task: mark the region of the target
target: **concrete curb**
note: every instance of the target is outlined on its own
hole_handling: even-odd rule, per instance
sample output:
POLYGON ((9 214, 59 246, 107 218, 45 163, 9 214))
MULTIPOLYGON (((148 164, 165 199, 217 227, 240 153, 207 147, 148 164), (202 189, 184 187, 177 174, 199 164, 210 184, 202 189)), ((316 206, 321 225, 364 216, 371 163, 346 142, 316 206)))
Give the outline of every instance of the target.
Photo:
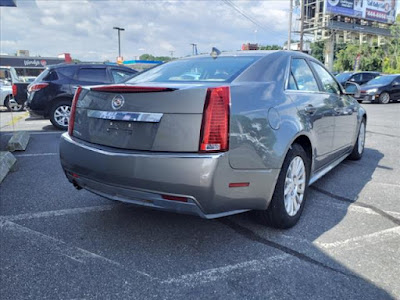
POLYGON ((14 133, 10 140, 9 139, 8 145, 7 147, 9 151, 13 152, 14 151, 21 151, 25 150, 28 144, 30 137, 30 135, 25 131, 19 131, 15 133, 14 133))
POLYGON ((2 182, 8 173, 12 168, 16 161, 16 159, 10 152, 4 151, 0 151, 0 183, 2 182))

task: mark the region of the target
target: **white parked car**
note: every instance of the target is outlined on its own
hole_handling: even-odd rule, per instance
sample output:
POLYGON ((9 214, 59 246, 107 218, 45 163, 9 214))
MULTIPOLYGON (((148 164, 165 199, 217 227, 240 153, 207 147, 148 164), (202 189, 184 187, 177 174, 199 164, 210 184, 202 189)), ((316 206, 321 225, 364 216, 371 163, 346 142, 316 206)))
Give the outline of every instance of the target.
POLYGON ((7 107, 8 111, 20 111, 24 108, 19 104, 14 101, 12 93, 12 85, 8 81, 0 80, 0 106, 3 106, 7 107))

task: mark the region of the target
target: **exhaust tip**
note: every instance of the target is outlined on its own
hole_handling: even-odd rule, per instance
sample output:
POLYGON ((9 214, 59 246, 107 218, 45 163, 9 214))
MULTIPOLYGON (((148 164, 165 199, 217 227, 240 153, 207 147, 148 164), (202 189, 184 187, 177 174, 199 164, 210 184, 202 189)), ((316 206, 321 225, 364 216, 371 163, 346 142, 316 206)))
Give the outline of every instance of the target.
POLYGON ((78 190, 81 190, 83 188, 74 180, 73 179, 72 183, 74 187, 78 190))

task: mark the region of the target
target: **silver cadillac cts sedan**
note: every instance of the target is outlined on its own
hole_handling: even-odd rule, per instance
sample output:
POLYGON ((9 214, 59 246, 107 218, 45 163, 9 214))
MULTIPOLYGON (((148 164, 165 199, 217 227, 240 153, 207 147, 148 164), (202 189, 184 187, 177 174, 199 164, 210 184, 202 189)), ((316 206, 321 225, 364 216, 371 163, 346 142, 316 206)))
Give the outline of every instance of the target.
POLYGON ((366 112, 350 94, 345 91, 319 61, 303 53, 287 51, 249 51, 185 58, 157 66, 132 78, 124 84, 84 87, 78 87, 72 104, 68 132, 63 134, 60 143, 60 157, 62 166, 69 181, 78 189, 82 188, 110 199, 163 210, 197 215, 206 218, 217 218, 254 209, 263 224, 286 229, 296 224, 303 210, 309 186, 346 158, 360 159, 363 154, 366 128, 366 112))

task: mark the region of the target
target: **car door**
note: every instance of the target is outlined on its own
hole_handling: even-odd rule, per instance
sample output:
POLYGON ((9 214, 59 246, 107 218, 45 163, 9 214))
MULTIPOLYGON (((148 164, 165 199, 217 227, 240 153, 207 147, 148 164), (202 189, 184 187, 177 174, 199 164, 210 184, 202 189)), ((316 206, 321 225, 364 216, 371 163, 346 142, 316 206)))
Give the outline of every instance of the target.
POLYGON ((289 82, 287 92, 289 96, 295 103, 299 111, 299 115, 306 128, 308 127, 312 136, 315 156, 315 160, 314 169, 317 170, 321 168, 330 161, 332 160, 332 154, 334 134, 334 113, 332 105, 327 97, 326 93, 321 92, 320 88, 313 72, 306 60, 302 58, 293 57, 291 62, 289 82))
POLYGON ((356 100, 349 96, 343 94, 338 84, 332 75, 319 63, 312 61, 311 65, 315 71, 322 87, 323 92, 325 93, 329 102, 333 107, 335 113, 334 124, 335 129, 334 132, 333 148, 337 157, 341 156, 346 151, 353 146, 354 141, 353 141, 355 132, 357 127, 357 115, 355 112, 357 108, 356 100))
POLYGON ((392 86, 391 99, 396 100, 400 100, 400 76, 399 76, 392 82, 392 86))

